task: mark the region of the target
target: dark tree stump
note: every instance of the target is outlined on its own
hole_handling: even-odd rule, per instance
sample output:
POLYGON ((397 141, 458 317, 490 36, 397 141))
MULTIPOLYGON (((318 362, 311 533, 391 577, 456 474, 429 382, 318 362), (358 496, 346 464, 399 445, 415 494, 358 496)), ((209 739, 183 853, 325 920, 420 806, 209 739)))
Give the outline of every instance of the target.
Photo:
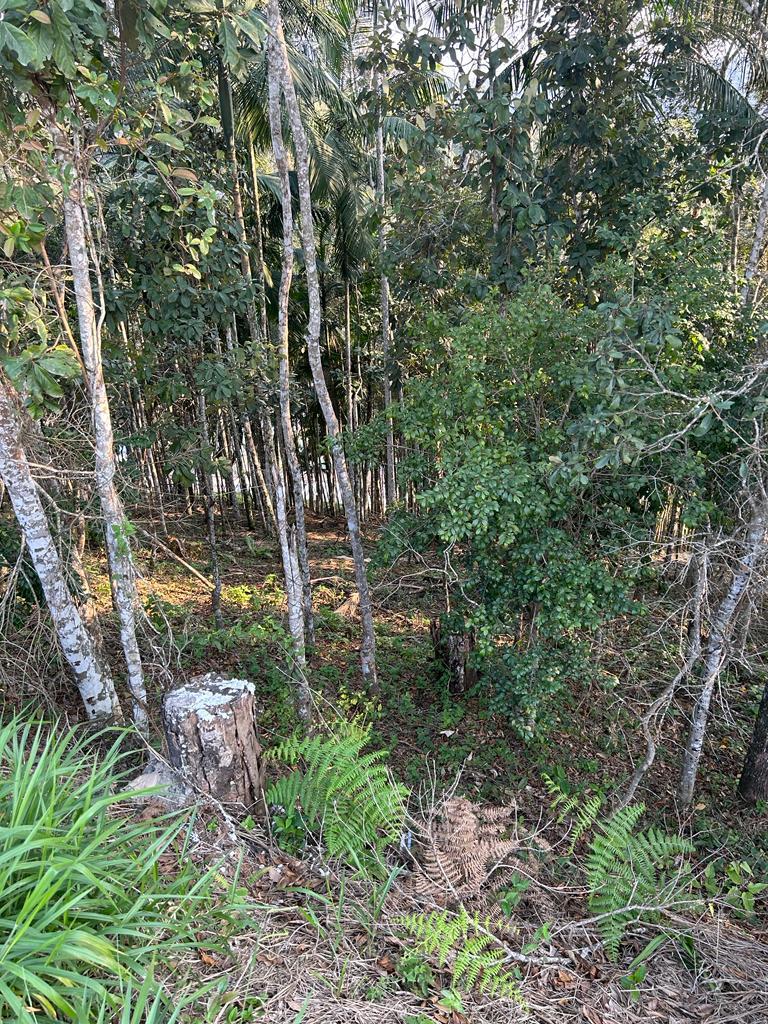
POLYGON ((188 683, 169 692, 164 699, 163 718, 171 766, 198 789, 224 804, 237 804, 250 809, 261 803, 263 784, 261 750, 255 727, 254 688, 249 681, 225 678, 215 672, 193 678, 188 683))
POLYGON ((475 646, 473 631, 444 634, 440 619, 435 618, 430 621, 430 631, 436 660, 444 665, 448 671, 449 681, 449 694, 456 696, 460 695, 477 682, 477 671, 468 663, 475 646))

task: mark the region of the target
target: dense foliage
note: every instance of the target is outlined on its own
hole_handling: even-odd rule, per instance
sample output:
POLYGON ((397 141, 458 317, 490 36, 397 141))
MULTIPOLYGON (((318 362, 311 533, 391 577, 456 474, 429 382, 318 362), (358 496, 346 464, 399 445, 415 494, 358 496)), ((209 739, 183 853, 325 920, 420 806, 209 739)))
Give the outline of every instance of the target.
MULTIPOLYGON (((465 767, 467 791, 504 796, 505 851, 514 848, 510 791, 529 793, 543 770, 556 777, 548 746, 587 775, 559 802, 577 815, 562 869, 575 875, 610 962, 621 959, 630 928, 657 925, 695 891, 692 843, 654 822, 640 832, 642 812, 704 828, 712 847, 740 845, 743 816, 768 807, 768 674, 765 609, 768 568, 768 319, 768 25, 765 2, 586 0, 348 3, 331 0, 0 0, 0 679, 4 707, 44 696, 55 712, 133 724, 144 744, 155 742, 165 694, 181 674, 229 670, 253 678, 273 774, 264 791, 268 840, 287 856, 342 861, 377 888, 375 921, 362 914, 369 952, 394 879, 415 866, 435 808, 417 816, 399 777, 419 785, 422 803, 465 767), (356 722, 323 731, 326 701, 356 722)), ((12 721, 0 733, 0 1017, 109 1020, 125 992, 124 1021, 171 1016, 148 961, 172 905, 176 949, 191 941, 195 903, 209 898, 210 876, 189 880, 178 821, 140 826, 119 814, 124 750, 12 721), (169 881, 157 866, 172 847, 180 863, 169 881)), ((397 969, 423 997, 450 967, 447 1010, 465 1020, 456 988, 518 998, 510 962, 526 965, 548 936, 545 921, 515 961, 502 929, 462 900, 404 918, 413 947, 397 969)), ((741 856, 725 868, 747 922, 763 886, 741 856)), ((532 842, 508 893, 491 899, 514 911, 537 880, 539 848, 532 842)), ((211 1005, 208 1020, 240 1020, 211 1005)))

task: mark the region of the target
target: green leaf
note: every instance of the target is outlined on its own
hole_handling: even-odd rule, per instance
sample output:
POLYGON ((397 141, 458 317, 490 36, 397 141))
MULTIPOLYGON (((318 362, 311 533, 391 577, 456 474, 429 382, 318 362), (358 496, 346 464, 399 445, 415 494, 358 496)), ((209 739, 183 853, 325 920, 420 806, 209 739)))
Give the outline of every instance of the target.
POLYGON ((164 132, 154 133, 152 137, 157 141, 177 151, 181 151, 185 148, 183 142, 178 137, 164 132))
POLYGON ((230 69, 235 69, 238 65, 240 60, 238 47, 237 36, 231 23, 227 18, 223 18, 219 26, 219 41, 222 49, 224 60, 227 65, 230 69))
POLYGON ((9 50, 16 55, 19 63, 25 66, 31 66, 35 64, 38 58, 38 50, 33 39, 19 28, 5 21, 0 21, 0 50, 9 50))
POLYGON ((233 20, 241 32, 258 48, 262 46, 265 35, 265 26, 259 15, 254 11, 247 16, 233 15, 233 20))
POLYGON ((72 378, 78 376, 80 372, 80 367, 74 354, 67 346, 59 345, 47 351, 45 355, 40 358, 40 364, 52 375, 65 378, 72 378))
POLYGON ((528 209, 528 219, 533 224, 543 224, 546 218, 543 208, 537 204, 532 204, 528 209))

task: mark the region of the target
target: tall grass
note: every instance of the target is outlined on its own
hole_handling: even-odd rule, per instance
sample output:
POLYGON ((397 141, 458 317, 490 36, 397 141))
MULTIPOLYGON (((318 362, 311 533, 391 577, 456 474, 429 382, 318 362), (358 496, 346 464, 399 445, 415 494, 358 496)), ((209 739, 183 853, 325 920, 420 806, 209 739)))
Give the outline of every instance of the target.
MULTIPOLYGON (((123 1006, 125 989, 145 991, 153 960, 194 943, 193 923, 210 897, 212 874, 193 870, 181 847, 185 832, 183 816, 138 822, 119 812, 118 804, 126 797, 115 790, 126 778, 123 737, 95 755, 93 741, 73 729, 62 733, 15 719, 0 727, 0 1021, 29 1022, 47 1020, 86 1022, 104 1016, 103 1006, 123 1006), (166 874, 159 869, 162 854, 179 851, 178 863, 188 865, 166 874)), ((156 1001, 147 994, 147 1006, 156 1001)))

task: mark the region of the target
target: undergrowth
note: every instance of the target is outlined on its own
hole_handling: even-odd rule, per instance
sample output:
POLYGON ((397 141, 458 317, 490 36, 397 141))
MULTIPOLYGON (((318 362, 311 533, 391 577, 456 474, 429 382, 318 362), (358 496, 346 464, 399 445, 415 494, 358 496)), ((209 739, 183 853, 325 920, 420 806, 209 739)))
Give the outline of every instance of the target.
POLYGON ((94 752, 94 740, 72 729, 58 734, 55 730, 11 720, 0 729, 0 1019, 29 1024, 43 1020, 87 1022, 105 1020, 114 1009, 125 1006, 126 985, 144 1008, 154 1007, 147 1021, 161 1021, 163 998, 158 988, 147 989, 146 975, 156 957, 165 959, 196 943, 195 923, 214 910, 215 874, 194 868, 185 856, 186 818, 179 816, 135 822, 119 812, 126 794, 115 791, 126 777, 124 734, 105 749, 94 752), (173 864, 172 870, 160 870, 165 855, 173 864))

